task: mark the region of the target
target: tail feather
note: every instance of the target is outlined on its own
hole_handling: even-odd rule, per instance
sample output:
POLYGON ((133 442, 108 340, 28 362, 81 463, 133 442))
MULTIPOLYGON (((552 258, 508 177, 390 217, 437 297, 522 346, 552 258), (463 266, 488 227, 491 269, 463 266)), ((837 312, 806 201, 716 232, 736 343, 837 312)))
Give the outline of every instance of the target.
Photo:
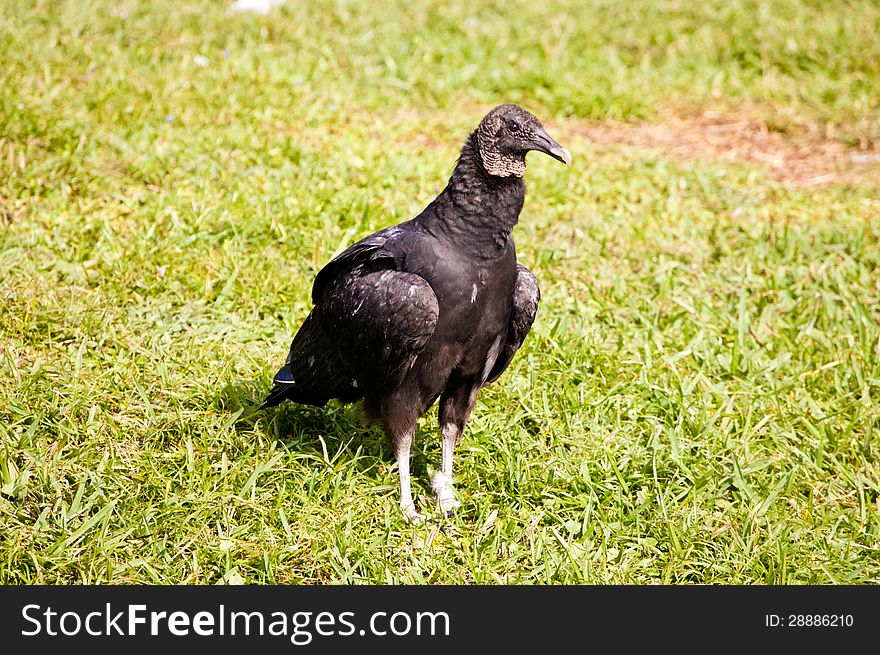
POLYGON ((262 404, 258 409, 261 410, 280 404, 284 400, 288 398, 292 389, 290 386, 278 385, 276 384, 270 392, 262 404))
POLYGON ((284 400, 289 398, 295 399, 298 394, 295 381, 291 370, 287 364, 278 371, 274 378, 274 386, 262 404, 259 408, 260 410, 280 404, 284 400))
POLYGON ((325 405, 330 396, 318 396, 303 389, 295 380, 289 366, 285 365, 274 377, 274 385, 267 397, 257 411, 277 405, 286 399, 298 403, 311 405, 320 407, 325 405))

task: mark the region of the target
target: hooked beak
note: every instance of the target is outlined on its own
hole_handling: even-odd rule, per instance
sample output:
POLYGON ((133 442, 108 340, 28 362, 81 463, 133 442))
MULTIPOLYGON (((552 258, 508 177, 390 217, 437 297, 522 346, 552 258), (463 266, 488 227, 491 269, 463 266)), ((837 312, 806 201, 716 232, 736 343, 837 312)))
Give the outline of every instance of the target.
POLYGON ((541 128, 535 135, 533 142, 534 144, 534 149, 544 153, 565 164, 570 166, 572 159, 571 154, 568 149, 564 148, 553 139, 541 128))

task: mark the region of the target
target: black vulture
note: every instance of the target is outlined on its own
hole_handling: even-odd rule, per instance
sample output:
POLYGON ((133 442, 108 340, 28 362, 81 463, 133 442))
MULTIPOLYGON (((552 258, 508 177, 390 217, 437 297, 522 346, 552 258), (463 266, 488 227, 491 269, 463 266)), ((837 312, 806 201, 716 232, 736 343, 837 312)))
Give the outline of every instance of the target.
POLYGON ((330 398, 348 402, 363 400, 365 411, 383 426, 399 466, 401 509, 413 522, 425 518, 416 511, 411 491, 409 459, 417 421, 438 398, 443 463, 430 482, 442 510, 450 515, 458 506, 452 483, 453 448, 457 445, 481 387, 497 380, 522 344, 535 319, 540 293, 535 276, 517 261, 512 234, 525 200, 525 154, 535 149, 569 165, 572 155, 549 136, 536 117, 517 105, 505 104, 491 110, 466 140, 446 188, 415 218, 365 237, 331 260, 316 276, 312 290, 313 307, 293 339, 288 357, 261 409, 286 400, 322 407, 330 398))

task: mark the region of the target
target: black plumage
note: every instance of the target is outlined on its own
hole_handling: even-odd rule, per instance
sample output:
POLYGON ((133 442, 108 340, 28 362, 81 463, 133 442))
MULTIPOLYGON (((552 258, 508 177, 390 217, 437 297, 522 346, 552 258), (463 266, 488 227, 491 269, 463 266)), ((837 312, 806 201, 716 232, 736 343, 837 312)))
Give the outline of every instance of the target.
POLYGON ((348 402, 362 399, 368 412, 382 423, 398 461, 401 490, 400 505, 409 518, 419 520, 412 498, 409 474, 410 449, 417 421, 438 398, 442 445, 442 465, 431 482, 442 509, 450 513, 457 505, 452 488, 452 455, 481 387, 495 381, 506 369, 532 326, 540 297, 537 281, 529 270, 518 263, 511 235, 525 200, 525 156, 530 149, 544 152, 568 165, 571 154, 552 139, 534 116, 516 105, 502 105, 492 110, 468 137, 446 188, 417 217, 364 238, 330 261, 316 276, 311 294, 314 307, 294 337, 287 360, 274 379, 274 386, 262 407, 269 407, 285 400, 321 406, 333 397, 348 402))

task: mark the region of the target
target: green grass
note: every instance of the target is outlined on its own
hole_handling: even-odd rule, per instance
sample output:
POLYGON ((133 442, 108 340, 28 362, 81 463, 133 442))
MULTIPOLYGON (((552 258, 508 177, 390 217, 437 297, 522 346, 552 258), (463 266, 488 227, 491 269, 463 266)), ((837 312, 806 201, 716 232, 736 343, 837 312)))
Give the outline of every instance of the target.
POLYGON ((577 118, 650 119, 667 107, 740 108, 762 112, 780 130, 832 124, 845 142, 874 143, 880 134, 880 10, 875 2, 612 2, 507 4, 503 10, 482 2, 392 3, 378 10, 347 2, 293 3, 267 17, 225 15, 225 3, 111 2, 5 2, 0 10, 0 519, 0 582, 509 583, 880 583, 880 200, 868 186, 795 191, 741 165, 679 162, 656 153, 598 148, 574 135, 577 118), (532 334, 505 377, 482 394, 455 463, 462 513, 447 520, 431 509, 427 473, 440 462, 435 417, 424 418, 414 456, 414 490, 431 518, 426 526, 407 525, 397 507, 397 472, 382 433, 364 426, 355 408, 333 404, 322 410, 289 405, 245 419, 239 412, 261 398, 308 308, 311 279, 324 262, 355 238, 414 215, 443 187, 463 138, 493 103, 517 100, 540 115, 575 158, 571 169, 531 154, 526 206, 515 234, 521 259, 536 272, 545 295, 532 334))

